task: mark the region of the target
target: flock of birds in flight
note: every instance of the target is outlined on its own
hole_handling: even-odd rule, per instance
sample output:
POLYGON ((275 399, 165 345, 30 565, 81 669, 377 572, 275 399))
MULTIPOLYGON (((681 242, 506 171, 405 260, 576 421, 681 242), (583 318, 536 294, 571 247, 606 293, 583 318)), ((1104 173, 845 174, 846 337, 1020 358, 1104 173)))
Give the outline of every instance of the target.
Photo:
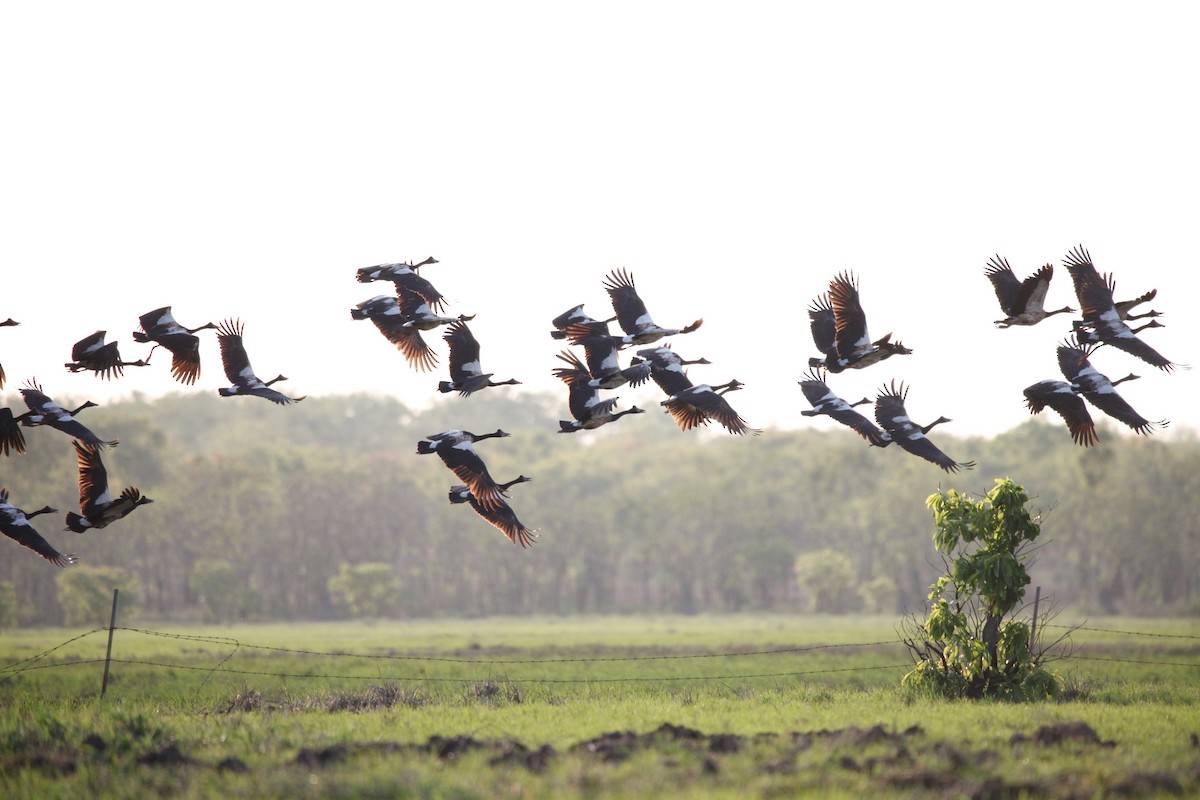
MULTIPOLYGON (((1074 441, 1083 447, 1099 441, 1088 403, 1142 435, 1169 424, 1165 421, 1151 421, 1140 415, 1116 392, 1115 385, 1140 377, 1132 374, 1114 381, 1098 371, 1088 359, 1097 348, 1108 344, 1167 372, 1182 366, 1169 360, 1136 335, 1147 328, 1160 327, 1157 310, 1136 314, 1132 310, 1156 297, 1156 289, 1130 300, 1115 301, 1115 281, 1111 274, 1098 273, 1087 251, 1081 246, 1072 249, 1062 262, 1071 276, 1082 319, 1073 320, 1070 333, 1057 348, 1057 360, 1065 380, 1045 379, 1023 389, 1027 407, 1034 415, 1049 407, 1063 418, 1074 441), (1127 322, 1146 318, 1151 320, 1133 329, 1127 322)), ((815 299, 808 309, 814 342, 824 357, 809 359, 811 369, 800 386, 813 408, 802 412, 805 416, 827 415, 852 429, 874 446, 886 446, 892 442, 950 472, 973 467, 975 462, 957 462, 938 449, 926 435, 935 426, 951 420, 942 417, 923 427, 912 422, 903 408, 908 389, 893 382, 882 389, 875 400, 875 423, 853 408, 871 402, 868 398, 850 404, 833 393, 826 384, 827 374, 871 366, 895 355, 906 355, 912 352, 889 334, 873 342, 868 333, 855 279, 842 273, 834 278, 827 293, 815 299)), ((990 259, 985 270, 1005 318, 994 321, 998 328, 1035 325, 1054 315, 1076 313, 1070 306, 1048 311, 1044 305, 1055 268, 1049 262, 1024 279, 1018 279, 1005 259, 998 255, 990 259)))
MULTIPOLYGON (((564 364, 551 371, 567 385, 570 420, 559 421, 559 434, 595 429, 644 410, 635 406, 617 412, 616 397, 602 398, 600 392, 653 381, 667 397, 659 402, 683 432, 715 422, 733 435, 757 435, 724 396, 744 386, 736 378, 721 384, 692 383, 685 367, 711 364, 704 358, 684 359, 663 338, 696 332, 702 318, 678 329, 655 324, 628 271, 612 270, 602 282, 615 314, 603 320, 591 319, 578 304, 552 320, 551 338, 582 349, 583 358, 566 348, 556 356, 564 364), (637 348, 624 367, 620 355, 630 347, 637 348), (609 330, 615 320, 622 333, 609 330)), ((1131 300, 1115 301, 1115 279, 1097 271, 1082 246, 1070 250, 1063 262, 1072 279, 1081 314, 1056 352, 1064 380, 1044 379, 1024 389, 1027 407, 1034 415, 1049 407, 1062 417, 1075 443, 1087 447, 1099 441, 1087 403, 1144 435, 1168 423, 1143 418, 1114 389, 1119 383, 1138 378, 1134 373, 1114 381, 1097 371, 1088 359, 1099 346, 1110 345, 1167 372, 1178 367, 1136 335, 1159 325, 1157 310, 1135 315, 1132 310, 1156 297, 1155 289, 1131 300), (1134 329, 1129 321, 1150 319, 1134 329)), ((868 397, 850 404, 829 389, 829 375, 868 367, 913 351, 888 334, 875 341, 870 337, 855 275, 843 271, 809 306, 810 329, 819 357, 812 357, 800 386, 812 408, 801 411, 804 416, 826 415, 855 431, 872 446, 883 448, 893 443, 951 473, 976 466, 947 456, 926 435, 947 417, 922 426, 911 421, 905 408, 908 388, 892 379, 874 398, 874 423, 854 408, 873 402, 868 397)), ((370 320, 416 371, 433 371, 439 359, 421 334, 441 327, 449 349, 448 380, 439 381, 437 391, 467 396, 487 388, 521 383, 516 379, 496 380, 481 368, 479 344, 467 324, 475 315, 444 316, 446 299, 418 269, 438 262, 432 257, 417 263, 388 263, 357 270, 358 282, 390 281, 396 291, 363 301, 350 311, 352 320, 370 320)), ((171 374, 178 382, 192 386, 200 376, 200 330, 215 329, 228 386, 217 389, 220 397, 257 396, 281 405, 302 401, 270 387, 288 378, 259 379, 252 368, 243 341, 244 324, 234 318, 189 329, 177 323, 168 305, 142 315, 133 341, 153 345, 144 359, 122 361, 116 342, 106 342, 101 330, 75 343, 67 371, 89 371, 104 380, 122 376, 124 368, 147 366, 156 347, 172 353, 171 374)), ((28 410, 20 414, 0 406, 0 454, 25 453, 24 428, 51 426, 73 438, 79 474, 79 512, 66 513, 66 530, 78 533, 103 528, 151 501, 132 485, 113 497, 100 452, 119 443, 100 438, 76 418, 92 401, 69 411, 56 403, 33 378, 20 391, 28 410)), ((521 522, 507 501, 509 488, 532 479, 523 475, 506 482, 495 482, 474 445, 481 440, 510 436, 504 430, 481 434, 453 428, 419 440, 417 454, 436 454, 461 482, 447 493, 451 504, 466 504, 514 543, 530 548, 537 534, 521 522)), ((1076 312, 1071 306, 1046 311, 1045 303, 1054 268, 1049 262, 1021 281, 998 254, 985 268, 1005 318, 994 321, 998 328, 1034 325, 1053 315, 1076 312)), ((28 513, 10 503, 7 489, 0 487, 0 531, 59 567, 77 562, 76 555, 60 553, 33 528, 31 518, 57 511, 49 506, 28 513)), ((20 324, 8 318, 0 327, 20 324)), ((6 379, 0 365, 0 389, 6 379)))

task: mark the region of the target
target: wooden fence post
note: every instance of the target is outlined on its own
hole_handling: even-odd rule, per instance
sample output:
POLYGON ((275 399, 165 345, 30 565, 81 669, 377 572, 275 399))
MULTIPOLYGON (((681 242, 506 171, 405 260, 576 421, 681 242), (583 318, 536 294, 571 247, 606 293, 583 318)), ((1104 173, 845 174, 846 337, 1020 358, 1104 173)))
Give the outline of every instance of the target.
POLYGON ((1030 644, 1031 648, 1035 641, 1036 633, 1038 612, 1040 600, 1040 586, 1036 587, 1030 636, 1030 644))
POLYGON ((102 700, 105 696, 109 678, 112 646, 119 590, 114 588, 109 627, 106 656, 103 675, 101 693, 102 700))

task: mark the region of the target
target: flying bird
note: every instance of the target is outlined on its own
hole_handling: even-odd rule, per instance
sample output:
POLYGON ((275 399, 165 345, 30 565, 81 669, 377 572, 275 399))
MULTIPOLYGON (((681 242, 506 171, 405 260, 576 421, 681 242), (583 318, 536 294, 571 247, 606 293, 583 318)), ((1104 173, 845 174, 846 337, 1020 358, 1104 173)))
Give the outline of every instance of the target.
POLYGON ((458 320, 451 324, 443 337, 450 349, 449 362, 450 381, 439 381, 438 391, 444 393, 457 391, 463 397, 488 387, 519 384, 519 380, 511 379, 500 381, 491 380, 493 373, 482 373, 480 363, 480 345, 464 321, 458 320))
POLYGON ((171 306, 165 306, 139 316, 140 330, 132 332, 132 338, 139 343, 154 343, 146 360, 149 361, 155 349, 160 346, 172 353, 171 375, 177 381, 186 385, 193 385, 201 373, 201 365, 199 348, 200 338, 194 334, 201 330, 218 328, 212 321, 194 328, 187 328, 179 324, 172 315, 171 306))
MULTIPOLYGON (((1089 252, 1080 244, 1071 250, 1064 259, 1064 264, 1071 275, 1077 298, 1082 282, 1086 280, 1100 280, 1100 275, 1093 265, 1089 252)), ((1161 316, 1160 312, 1153 310, 1140 314, 1132 314, 1134 308, 1155 298, 1157 294, 1157 288, 1151 290, 1133 299, 1113 302, 1115 309, 1122 320, 1140 319, 1161 316)), ((1090 325, 1091 321, 1086 319, 1073 322, 1076 327, 1090 325)))
POLYGON ((623 344, 650 344, 666 336, 693 332, 703 324, 703 319, 698 319, 681 329, 664 328, 654 323, 644 303, 636 291, 632 275, 625 270, 613 270, 605 279, 604 285, 610 297, 618 323, 626 335, 621 337, 623 344))
MULTIPOLYGON (((1138 337, 1117 311, 1114 300, 1115 282, 1110 274, 1101 275, 1095 269, 1086 250, 1080 247, 1071 251, 1066 260, 1067 266, 1073 277, 1077 295, 1084 320, 1076 322, 1076 329, 1091 327, 1092 331, 1078 334, 1083 343, 1100 343, 1107 344, 1130 354, 1158 368, 1168 372, 1181 365, 1172 362, 1138 337)), ((1142 330, 1148 327, 1161 327, 1155 319, 1137 329, 1142 330)))
POLYGON ((603 322, 607 332, 607 323, 616 320, 615 316, 602 321, 594 319, 582 311, 583 304, 579 304, 553 319, 551 323, 554 328, 550 333, 551 339, 560 340, 568 338, 567 328, 573 324, 581 324, 588 325, 599 322, 603 322))
MULTIPOLYGON (((14 421, 28 427, 46 425, 55 428, 84 443, 95 447, 116 446, 117 440, 102 440, 88 428, 78 421, 75 417, 81 410, 98 406, 93 401, 86 401, 71 411, 67 411, 44 393, 41 386, 31 379, 20 392, 30 411, 15 417, 14 421)), ((25 452, 19 447, 17 452, 25 452)))
POLYGON ((992 284, 1001 308, 1006 318, 994 321, 998 328, 1033 325, 1052 315, 1063 313, 1073 313, 1074 309, 1069 307, 1048 311, 1044 307, 1049 285, 1053 276, 1053 264, 1045 265, 1023 280, 1017 278, 1006 260, 996 254, 988 263, 985 274, 992 284))
POLYGON ((270 388, 272 384, 288 379, 281 374, 270 380, 265 382, 256 376, 251 365, 243 343, 244 324, 239 320, 224 320, 218 327, 218 340, 225 374, 232 386, 218 388, 219 396, 226 397, 245 395, 252 395, 262 397, 277 404, 284 405, 305 400, 304 396, 292 398, 270 388))
POLYGON ((1043 380, 1028 387, 1024 391, 1027 406, 1032 414, 1037 414, 1048 407, 1058 413, 1066 423, 1073 440, 1078 444, 1085 447, 1094 445, 1098 439, 1093 420, 1084 401, 1080 395, 1077 385, 1057 380, 1043 380))
POLYGON ((500 429, 492 433, 477 435, 466 430, 453 429, 429 435, 417 443, 417 454, 437 454, 451 471, 470 488, 471 493, 484 507, 491 508, 498 506, 502 501, 502 490, 491 477, 485 464, 474 448, 473 443, 486 439, 507 437, 512 435, 500 429))
POLYGON ((419 371, 430 371, 436 367, 437 356, 424 340, 419 327, 408 325, 397 296, 379 295, 360 303, 350 311, 351 318, 355 320, 369 319, 386 339, 394 345, 403 355, 409 366, 419 371))
POLYGON ((669 344, 638 350, 635 359, 640 359, 651 365, 650 377, 668 397, 679 393, 695 385, 687 376, 684 367, 693 364, 707 365, 711 363, 706 358, 684 359, 676 354, 669 344))
POLYGON ((634 387, 641 386, 650 376, 653 366, 640 360, 622 369, 619 358, 619 351, 624 346, 619 338, 607 333, 607 323, 595 321, 587 324, 578 323, 567 326, 566 333, 572 344, 583 346, 592 388, 611 389, 627 383, 634 387))
POLYGON ((101 460, 99 448, 76 441, 75 446, 79 471, 79 503, 81 513, 68 512, 66 516, 67 529, 79 533, 92 529, 100 529, 126 516, 139 506, 154 502, 132 486, 123 490, 119 497, 113 498, 109 490, 106 470, 101 460))
POLYGON ((956 472, 961 469, 972 469, 976 462, 957 462, 936 447, 926 435, 936 425, 951 421, 943 416, 926 426, 918 426, 909 417, 904 406, 908 389, 902 382, 898 387, 893 379, 890 386, 884 385, 876 399, 875 413, 877 422, 890 438, 906 451, 934 463, 946 472, 956 472))
POLYGON ((888 443, 886 435, 864 415, 854 410, 854 407, 871 403, 870 398, 864 398, 851 404, 838 396, 829 388, 825 381, 826 376, 813 368, 802 377, 806 378, 799 382, 803 393, 813 408, 800 411, 803 416, 825 415, 849 427, 873 445, 884 446, 888 443))
POLYGON ((758 435, 762 430, 749 427, 743 419, 733 409, 723 395, 728 392, 740 389, 745 385, 735 379, 724 384, 716 385, 700 384, 694 385, 663 400, 661 404, 673 418, 680 430, 686 431, 701 425, 706 425, 710 419, 715 420, 730 433, 740 435, 747 434, 758 435))
POLYGON ((78 341, 72 348, 72 361, 64 365, 71 372, 90 371, 107 381, 114 376, 121 377, 125 366, 147 366, 149 362, 142 359, 131 362, 121 361, 117 342, 105 343, 106 331, 100 330, 78 341))
POLYGON ((63 567, 76 563, 77 559, 74 554, 63 554, 50 545, 45 538, 33 528, 30 519, 40 514, 56 513, 56 509, 46 506, 36 511, 26 512, 12 505, 9 501, 9 494, 7 488, 0 488, 0 530, 9 538, 30 549, 56 566, 63 567))
POLYGON ((1115 387, 1121 383, 1139 378, 1134 373, 1113 382, 1091 364, 1089 358, 1095 347, 1081 344, 1076 340, 1069 339, 1057 348, 1058 362, 1063 375, 1087 401, 1107 415, 1125 424, 1139 434, 1150 435, 1156 428, 1168 426, 1168 421, 1150 421, 1139 414, 1116 392, 1115 387))
POLYGON ((1148 302, 1156 297, 1157 293, 1157 289, 1152 289, 1138 297, 1128 300, 1114 302, 1115 309, 1122 320, 1132 320, 1162 316, 1161 313, 1152 309, 1146 312, 1138 314, 1131 313, 1133 309, 1142 304, 1148 302))
POLYGON ((891 332, 872 342, 868 330, 865 313, 862 307, 856 278, 851 273, 840 273, 831 281, 828 293, 814 300, 809 310, 810 327, 816 346, 824 355, 824 359, 810 358, 809 366, 813 368, 823 366, 831 373, 838 373, 846 369, 860 369, 877 363, 894 355, 907 355, 913 352, 900 342, 891 342, 891 332))
POLYGON ((444 307, 444 297, 431 283, 416 271, 422 266, 439 263, 436 259, 430 257, 416 264, 398 263, 381 264, 357 270, 356 279, 363 283, 381 280, 391 281, 397 288, 403 287, 420 295, 433 310, 440 312, 444 307))
MULTIPOLYGON (((520 522, 512 508, 502 499, 497 505, 485 506, 479 502, 466 485, 454 485, 449 491, 449 500, 451 504, 469 503, 476 513, 499 530, 512 542, 526 548, 531 547, 537 537, 535 531, 530 529, 520 522)), ((511 481, 498 485, 502 493, 515 484, 532 480, 532 478, 521 475, 511 481)))
POLYGON ((475 315, 459 315, 455 317, 441 316, 435 313, 430 306, 420 294, 403 286, 397 285, 397 292, 400 314, 404 321, 404 326, 421 330, 431 330, 437 327, 451 324, 457 321, 462 322, 473 320, 475 315))
MULTIPOLYGON (((0 327, 6 327, 19 325, 20 323, 14 320, 10 317, 3 321, 0 321, 0 327)), ((4 386, 6 378, 2 365, 0 365, 0 388, 1 390, 4 386)))
POLYGON ((24 454, 26 450, 24 438, 19 425, 11 410, 3 406, 0 410, 0 453, 8 457, 11 453, 24 454))
POLYGON ((598 390, 587 367, 571 352, 563 351, 557 357, 567 363, 568 367, 557 367, 552 372, 567 384, 569 391, 569 408, 574 420, 560 420, 560 433, 569 433, 581 430, 591 430, 615 421, 624 415, 644 413, 643 409, 634 406, 625 411, 613 412, 618 398, 600 399, 598 390))

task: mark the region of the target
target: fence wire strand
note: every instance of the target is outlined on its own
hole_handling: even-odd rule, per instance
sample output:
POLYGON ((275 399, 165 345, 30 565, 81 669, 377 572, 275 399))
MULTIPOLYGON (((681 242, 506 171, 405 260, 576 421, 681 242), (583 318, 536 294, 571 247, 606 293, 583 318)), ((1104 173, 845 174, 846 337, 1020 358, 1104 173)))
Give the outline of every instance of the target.
MULTIPOLYGON (((114 626, 113 630, 153 637, 214 644, 233 648, 214 666, 179 664, 140 659, 111 658, 110 663, 147 666, 168 669, 206 672, 204 684, 216 673, 291 679, 356 680, 390 680, 402 682, 449 683, 475 683, 485 679, 467 677, 351 675, 276 672, 230 668, 226 665, 235 655, 247 649, 317 657, 484 665, 488 666, 657 661, 799 654, 827 650, 876 647, 905 643, 900 638, 868 642, 832 643, 763 650, 624 656, 603 656, 529 659, 497 659, 415 655, 355 653, 340 651, 320 651, 247 643, 232 637, 174 633, 114 626)), ((525 682, 543 684, 570 684, 742 680, 768 678, 786 678, 823 674, 899 669, 913 666, 909 664, 880 665, 747 674, 671 676, 631 676, 564 678, 520 678, 525 682)), ((38 663, 58 650, 108 628, 102 627, 83 632, 37 654, 0 667, 0 685, 23 672, 106 662, 103 658, 47 663, 38 663)), ((1043 627, 1131 636, 1197 640, 1200 636, 1188 634, 1172 634, 1102 628, 1079 625, 1047 625, 1043 627)), ((1085 655, 1075 652, 1070 659, 1170 667, 1200 668, 1200 664, 1085 655)))
MULTIPOLYGON (((0 684, 5 683, 15 674, 34 668, 37 662, 54 652, 66 646, 96 633, 106 630, 108 628, 96 628, 66 640, 57 645, 42 652, 13 663, 0 667, 0 674, 6 674, 4 678, 0 680, 0 684)), ((44 665, 48 667, 57 665, 44 665)))
POLYGON ((319 651, 244 643, 225 637, 216 637, 210 640, 203 637, 119 627, 116 630, 162 637, 236 645, 242 648, 311 656, 384 660, 500 665, 529 664, 618 662, 712 658, 726 658, 799 653, 841 648, 863 648, 903 643, 899 638, 872 642, 823 644, 770 650, 636 656, 605 656, 533 659, 498 659, 392 654, 369 654, 338 651, 319 651))
MULTIPOLYGON (((906 663, 862 667, 850 667, 788 672, 700 676, 643 676, 568 678, 521 678, 525 682, 543 684, 558 684, 687 681, 748 679, 755 678, 779 678, 814 674, 894 669, 912 666, 906 663)), ((492 679, 475 677, 347 675, 337 675, 298 673, 283 673, 226 668, 219 670, 226 674, 250 675, 266 677, 344 680, 390 680, 399 682, 428 683, 479 683, 492 679)), ((201 671, 215 671, 219 668, 177 664, 134 659, 121 659, 113 658, 112 663, 131 664, 164 668, 201 671)))

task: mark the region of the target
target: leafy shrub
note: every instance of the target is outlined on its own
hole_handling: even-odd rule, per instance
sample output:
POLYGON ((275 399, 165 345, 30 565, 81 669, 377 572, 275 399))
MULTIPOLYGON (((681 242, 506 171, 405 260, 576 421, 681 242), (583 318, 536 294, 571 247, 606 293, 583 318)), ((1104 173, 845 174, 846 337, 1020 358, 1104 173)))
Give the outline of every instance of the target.
POLYGON ((948 697, 994 697, 1017 700, 1056 697, 1061 690, 1061 680, 1040 665, 1044 654, 1036 649, 1029 621, 1005 618, 1017 608, 1030 581, 1027 569, 1029 545, 1040 535, 1040 522, 1026 509, 1029 499, 1022 487, 1007 479, 997 479, 997 486, 980 502, 954 490, 940 491, 927 498, 927 506, 933 510, 935 525, 934 544, 942 556, 947 572, 931 586, 929 615, 923 624, 911 623, 905 640, 917 665, 903 680, 906 687, 928 690, 948 697))

